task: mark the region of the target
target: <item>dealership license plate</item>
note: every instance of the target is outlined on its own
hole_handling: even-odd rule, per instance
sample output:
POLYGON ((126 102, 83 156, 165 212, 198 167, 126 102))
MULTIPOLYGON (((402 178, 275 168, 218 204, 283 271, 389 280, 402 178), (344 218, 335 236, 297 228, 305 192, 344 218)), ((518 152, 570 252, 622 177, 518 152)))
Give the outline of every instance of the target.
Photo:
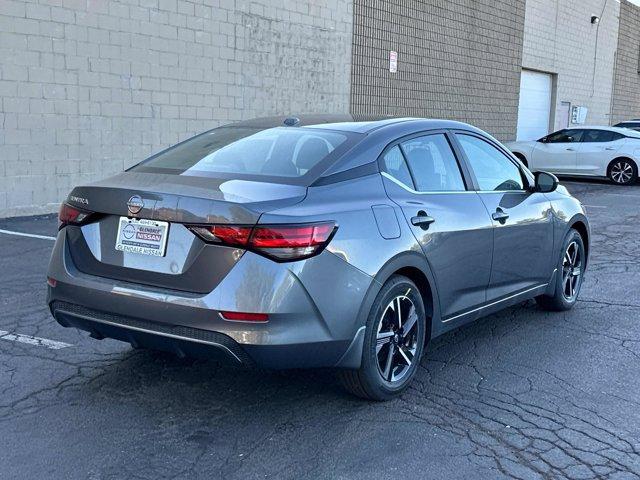
POLYGON ((144 219, 135 219, 124 217, 120 217, 115 249, 120 251, 162 257, 165 253, 166 244, 169 225, 168 222, 155 221, 144 219))

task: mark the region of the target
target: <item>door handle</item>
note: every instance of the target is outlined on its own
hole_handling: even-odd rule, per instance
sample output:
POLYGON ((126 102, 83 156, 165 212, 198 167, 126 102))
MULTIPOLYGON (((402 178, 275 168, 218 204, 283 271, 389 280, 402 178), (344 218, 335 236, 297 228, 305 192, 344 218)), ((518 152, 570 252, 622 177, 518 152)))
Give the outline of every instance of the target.
POLYGON ((606 147, 605 150, 612 151, 616 149, 613 147, 606 147))
POLYGON ((498 207, 494 213, 492 215, 493 220, 497 221, 502 224, 504 224, 509 217, 509 214, 505 212, 502 208, 498 207))
POLYGON ((575 151, 575 149, 573 148, 566 148, 567 151, 575 151))
POLYGON ((413 216, 411 219, 411 225, 418 226, 424 230, 427 230, 431 224, 435 222, 435 219, 427 214, 425 211, 422 210, 417 213, 417 216, 413 216))

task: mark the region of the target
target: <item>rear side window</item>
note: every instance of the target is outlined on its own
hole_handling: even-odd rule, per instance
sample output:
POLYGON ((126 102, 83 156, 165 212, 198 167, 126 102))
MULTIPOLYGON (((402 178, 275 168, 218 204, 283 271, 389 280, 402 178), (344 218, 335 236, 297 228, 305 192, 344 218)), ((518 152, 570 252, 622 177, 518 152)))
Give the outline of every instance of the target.
POLYGON ((166 173, 195 176, 215 176, 221 174, 256 177, 277 177, 294 178, 303 176, 321 162, 334 154, 345 150, 348 138, 346 133, 307 128, 290 128, 282 127, 267 129, 261 129, 242 127, 221 127, 202 134, 156 155, 136 166, 132 170, 166 173))
POLYGON ((409 171, 403 155, 398 146, 396 145, 385 154, 383 158, 384 168, 387 173, 402 183, 412 188, 415 188, 409 171))
POLYGON ((609 142, 621 139, 624 136, 614 131, 603 130, 589 129, 590 130, 585 130, 580 142, 594 143, 609 142))
POLYGON ((433 134, 411 139, 401 144, 418 191, 426 192, 449 191, 465 191, 465 185, 455 156, 444 134, 433 134))
POLYGON ((497 191, 520 190, 524 190, 524 182, 520 170, 513 161, 491 144, 477 137, 464 134, 456 134, 458 138, 480 187, 481 191, 497 191))

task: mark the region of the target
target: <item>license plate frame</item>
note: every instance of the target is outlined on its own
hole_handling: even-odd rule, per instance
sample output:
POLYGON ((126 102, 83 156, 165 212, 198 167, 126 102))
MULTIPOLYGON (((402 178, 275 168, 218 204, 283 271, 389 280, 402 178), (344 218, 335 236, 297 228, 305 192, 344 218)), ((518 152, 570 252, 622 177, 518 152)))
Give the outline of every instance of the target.
POLYGON ((169 222, 144 219, 139 219, 122 216, 119 220, 116 240, 115 245, 115 249, 122 252, 159 257, 164 257, 166 251, 167 239, 169 231, 169 222))

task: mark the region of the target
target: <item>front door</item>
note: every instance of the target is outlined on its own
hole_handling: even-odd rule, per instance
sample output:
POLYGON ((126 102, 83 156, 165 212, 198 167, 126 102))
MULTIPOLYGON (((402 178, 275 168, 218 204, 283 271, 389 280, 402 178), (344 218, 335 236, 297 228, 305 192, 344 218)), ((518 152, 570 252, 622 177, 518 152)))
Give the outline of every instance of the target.
POLYGON ((461 147, 478 188, 478 194, 492 218, 494 229, 494 242, 491 278, 487 292, 487 302, 537 287, 548 282, 551 276, 554 260, 552 256, 553 220, 550 202, 543 193, 535 193, 529 190, 529 180, 517 165, 515 161, 496 145, 479 136, 457 132, 456 137, 461 147))
POLYGON ((574 171, 576 167, 577 153, 581 136, 583 131, 575 129, 566 129, 551 134, 538 141, 534 147, 530 161, 530 166, 533 171, 547 171, 555 173, 570 173, 574 171))
POLYGON ((402 210, 406 220, 420 245, 436 281, 442 319, 446 318, 480 305, 486 301, 486 289, 490 280, 492 244, 493 240, 492 223, 482 201, 476 193, 467 189, 461 171, 446 134, 434 133, 409 139, 388 148, 382 157, 383 179, 388 195, 402 210))

